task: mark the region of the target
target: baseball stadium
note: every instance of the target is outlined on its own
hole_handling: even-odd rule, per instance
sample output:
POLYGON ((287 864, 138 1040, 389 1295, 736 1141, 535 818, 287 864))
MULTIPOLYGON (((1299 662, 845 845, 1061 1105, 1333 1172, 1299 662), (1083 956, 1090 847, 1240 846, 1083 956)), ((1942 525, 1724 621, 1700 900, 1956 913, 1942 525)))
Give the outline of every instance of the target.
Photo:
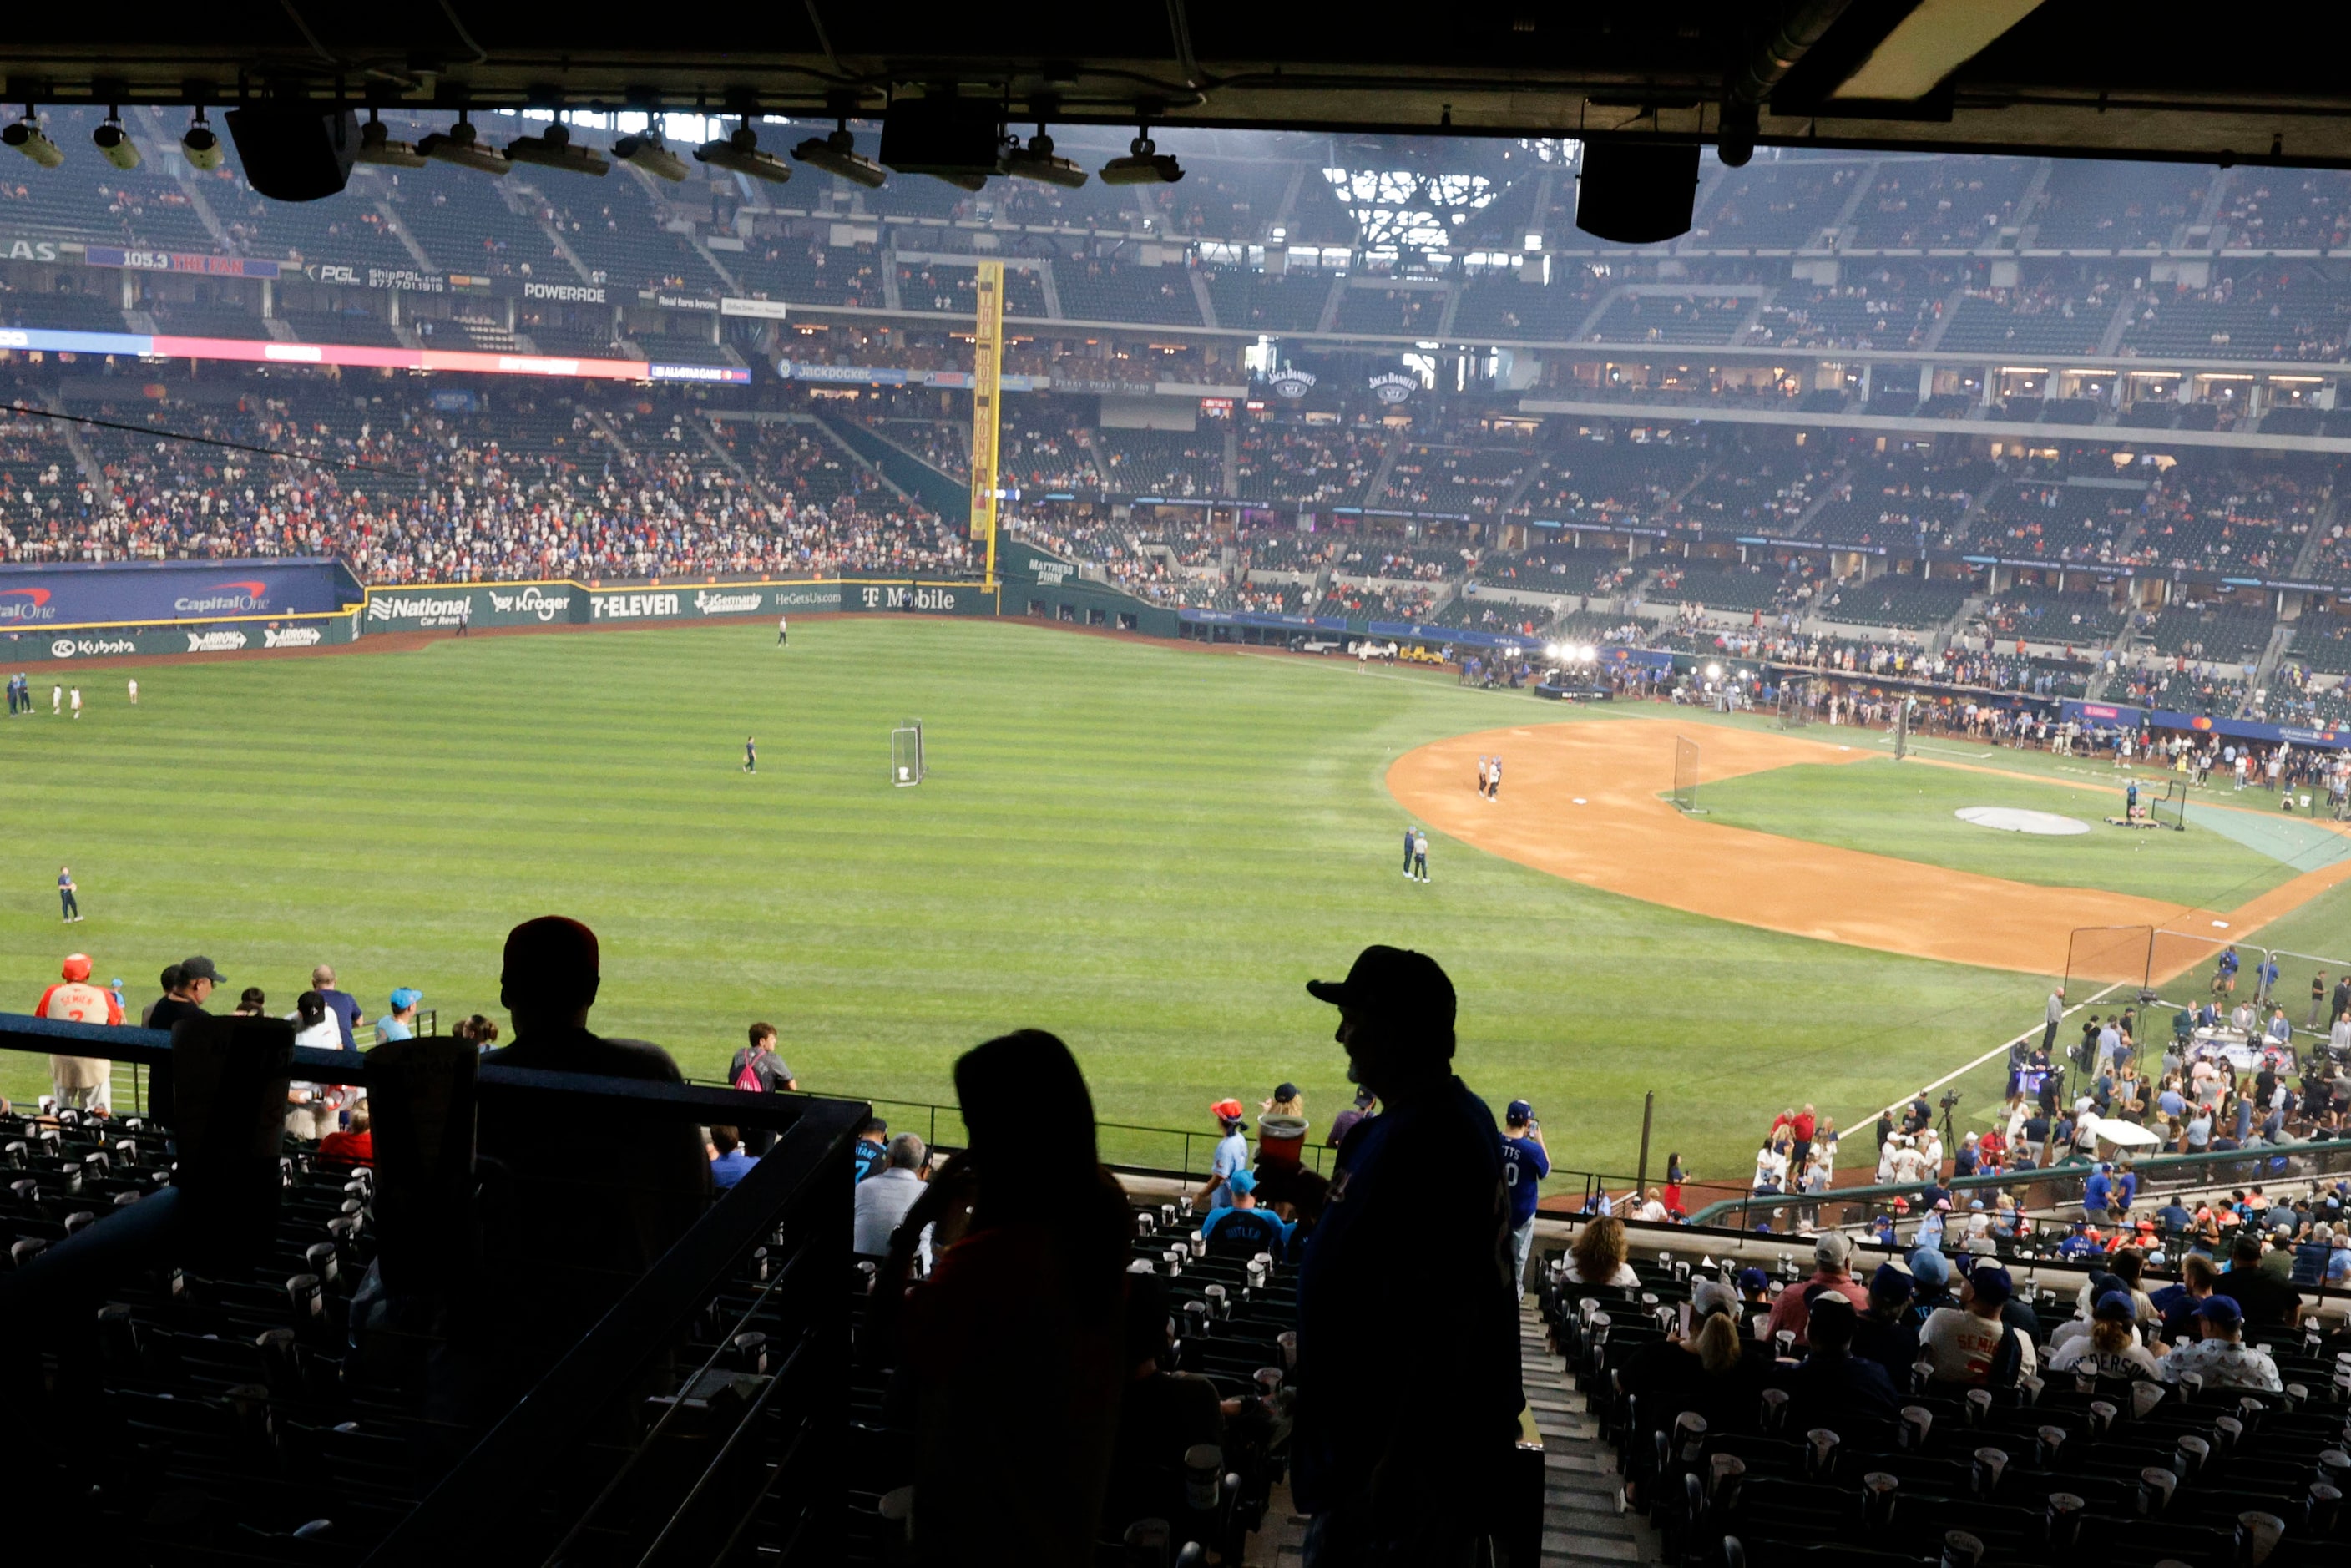
POLYGON ((1447 61, 1328 16, 1019 15, 988 37, 944 8, 811 5, 705 59, 658 34, 494 5, 226 14, 200 46, 158 7, 45 20, 0 49, 11 104, 0 184, 0 1239, 1 1477, 27 1545, 157 1563, 961 1564, 1812 1568, 2335 1564, 2351 1529, 2351 103, 2275 19, 2244 20, 2189 93, 2167 58, 2190 24, 2160 6, 2123 41, 2085 4, 1597 7, 1592 30, 1474 7, 1447 61))

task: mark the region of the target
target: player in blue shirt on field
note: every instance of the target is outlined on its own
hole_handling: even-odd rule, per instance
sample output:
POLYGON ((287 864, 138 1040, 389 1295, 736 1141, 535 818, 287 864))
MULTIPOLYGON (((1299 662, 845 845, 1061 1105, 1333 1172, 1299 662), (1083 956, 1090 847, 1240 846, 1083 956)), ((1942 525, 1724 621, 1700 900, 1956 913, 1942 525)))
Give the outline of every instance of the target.
POLYGON ((1515 1099, 1507 1105, 1500 1150, 1503 1177, 1510 1198, 1515 1273, 1520 1297, 1523 1297, 1527 1263, 1530 1257, 1540 1181, 1550 1174, 1551 1164, 1539 1124, 1529 1102, 1515 1099))
POLYGON ((1254 1197, 1255 1178, 1251 1172, 1242 1168, 1232 1173, 1227 1184, 1233 1197, 1229 1205, 1212 1209, 1201 1224, 1202 1236, 1211 1256, 1222 1254, 1249 1259, 1265 1251, 1279 1259, 1286 1256, 1291 1227, 1270 1210, 1258 1207, 1254 1197))

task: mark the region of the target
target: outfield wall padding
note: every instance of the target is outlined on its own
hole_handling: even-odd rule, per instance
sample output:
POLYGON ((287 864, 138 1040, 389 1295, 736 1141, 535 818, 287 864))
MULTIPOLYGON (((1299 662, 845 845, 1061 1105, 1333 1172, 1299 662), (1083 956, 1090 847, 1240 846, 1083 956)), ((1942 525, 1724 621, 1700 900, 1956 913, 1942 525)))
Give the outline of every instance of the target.
POLYGON ((26 564, 0 567, 0 629, 26 632, 144 626, 168 622, 318 614, 335 612, 360 597, 360 584, 341 562, 331 558, 291 557, 205 560, 26 564))
POLYGON ((20 668, 34 664, 133 655, 226 654, 301 650, 350 644, 360 635, 357 611, 298 618, 258 618, 217 622, 185 622, 165 626, 120 627, 54 632, 15 632, 0 636, 0 662, 20 668))

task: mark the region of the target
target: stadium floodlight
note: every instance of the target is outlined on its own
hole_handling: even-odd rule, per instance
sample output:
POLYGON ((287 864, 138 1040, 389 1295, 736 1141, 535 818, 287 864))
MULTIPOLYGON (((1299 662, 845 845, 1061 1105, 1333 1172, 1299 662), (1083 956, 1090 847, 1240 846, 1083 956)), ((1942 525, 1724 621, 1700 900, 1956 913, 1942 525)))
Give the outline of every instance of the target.
POLYGON ((93 131, 92 140, 107 161, 117 169, 127 172, 137 168, 142 160, 139 148, 121 123, 119 107, 110 105, 108 118, 93 131))
POLYGON ((506 155, 479 142, 476 131, 461 109, 457 122, 446 132, 429 133, 415 144, 414 152, 424 158, 440 161, 501 178, 515 166, 506 155))
POLYGON ((1155 142, 1145 134, 1139 134, 1132 142, 1129 155, 1112 160, 1100 170, 1099 176, 1105 184, 1118 185, 1176 183, 1185 175, 1175 155, 1157 153, 1155 142))
POLYGON ((224 155, 218 137, 207 122, 204 107, 198 106, 193 112, 193 119, 181 143, 183 155, 191 167, 200 172, 210 172, 221 167, 224 155))
POLYGON ((1025 147, 1014 140, 1006 150, 1002 167, 1007 175, 1071 188, 1082 187, 1090 178, 1086 170, 1073 161, 1055 154, 1053 141, 1041 126, 1025 147))
POLYGON ((41 168, 54 169, 63 162, 63 152, 42 132, 34 107, 27 104, 23 118, 0 131, 0 142, 17 150, 41 168))
POLYGON ((758 148, 756 134, 747 119, 731 136, 705 143, 695 151, 695 160, 749 177, 778 183, 788 183, 791 176, 790 165, 782 158, 758 148))
MULTIPOLYGON (((392 137, 371 110, 370 120, 361 129, 360 144, 355 155, 355 162, 398 168, 423 168, 428 161, 419 145, 392 137)), ((437 140, 437 136, 427 136, 426 142, 437 140)))
POLYGON ((612 145, 613 155, 652 174, 674 183, 681 183, 687 177, 688 168, 684 162, 668 149, 657 131, 650 126, 646 131, 620 137, 612 145))
POLYGON ((1719 682, 1723 675, 1723 667, 1718 663, 1713 663, 1707 665, 1706 674, 1707 679, 1711 682, 1719 682))
POLYGON ((510 162, 602 177, 610 172, 610 162, 601 152, 587 145, 570 145, 568 127, 559 121, 548 126, 542 135, 519 137, 507 144, 503 155, 510 162))
POLYGON ((837 130, 825 138, 808 138, 790 150, 792 158, 840 178, 870 188, 880 188, 887 180, 887 171, 874 161, 854 151, 853 138, 843 117, 837 130))

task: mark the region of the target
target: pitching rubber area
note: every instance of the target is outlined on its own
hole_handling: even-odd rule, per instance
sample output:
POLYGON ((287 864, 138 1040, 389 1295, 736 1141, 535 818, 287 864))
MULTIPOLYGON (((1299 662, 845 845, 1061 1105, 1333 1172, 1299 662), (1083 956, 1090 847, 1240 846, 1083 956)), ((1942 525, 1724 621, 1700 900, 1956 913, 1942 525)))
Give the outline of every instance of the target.
MULTIPOLYGON (((1395 760, 1385 777, 1390 793, 1417 820, 1476 848, 1585 885, 1712 918, 1880 951, 2042 975, 2064 974, 2072 933, 2086 926, 2158 926, 2194 918, 2224 918, 2241 937, 2351 876, 2351 859, 2307 873, 2232 911, 2203 911, 2105 890, 2033 885, 1733 827, 1677 811, 1667 798, 1676 781, 1674 727, 1643 718, 1516 727, 1461 736, 1416 748, 1395 760), (1509 765, 1501 799, 1487 802, 1471 791, 1478 757, 1499 753, 1509 765)), ((1703 737, 1705 782, 1795 765, 1858 763, 1879 753, 1780 733, 1709 727, 1703 737)), ((1944 766, 1919 758, 1904 766, 1944 766)))

